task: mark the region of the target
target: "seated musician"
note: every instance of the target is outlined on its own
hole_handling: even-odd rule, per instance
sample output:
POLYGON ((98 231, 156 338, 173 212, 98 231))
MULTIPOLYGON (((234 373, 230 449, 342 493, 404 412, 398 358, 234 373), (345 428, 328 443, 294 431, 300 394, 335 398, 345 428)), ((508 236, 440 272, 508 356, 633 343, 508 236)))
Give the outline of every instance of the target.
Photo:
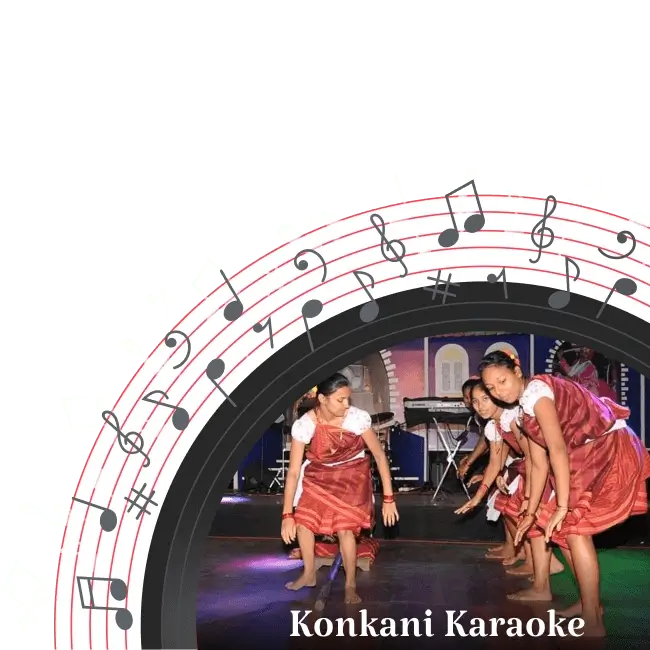
POLYGON ((316 535, 337 536, 346 577, 345 588, 345 603, 360 603, 356 590, 357 540, 362 531, 372 530, 374 523, 374 499, 372 491, 370 461, 365 449, 370 450, 376 461, 383 488, 382 518, 385 526, 393 526, 399 519, 392 491, 390 471, 386 456, 372 427, 369 413, 350 405, 351 388, 346 377, 338 373, 317 385, 315 406, 293 424, 289 466, 285 486, 281 534, 285 543, 290 544, 297 537, 304 566, 302 576, 284 586, 291 590, 316 586, 315 553, 316 535), (306 460, 303 465, 303 456, 307 445, 306 460))

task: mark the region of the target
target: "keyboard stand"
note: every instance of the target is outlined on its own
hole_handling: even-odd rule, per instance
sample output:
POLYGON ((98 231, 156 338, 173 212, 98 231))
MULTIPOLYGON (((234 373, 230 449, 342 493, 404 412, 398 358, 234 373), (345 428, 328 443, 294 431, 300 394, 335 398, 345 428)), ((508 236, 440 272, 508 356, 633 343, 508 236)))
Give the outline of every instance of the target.
MULTIPOLYGON (((448 430, 449 439, 456 442, 453 452, 447 437, 443 434, 436 418, 432 416, 432 420, 439 440, 441 440, 447 453, 447 465, 437 486, 431 501, 432 505, 434 503, 449 471, 452 466, 458 471, 458 467, 455 460, 455 457, 463 444, 467 440, 468 430, 467 426, 458 438, 454 440, 452 433, 448 430)), ((466 494, 468 499, 471 498, 463 480, 458 478, 466 494)), ((428 455, 428 446, 427 453, 428 455)))

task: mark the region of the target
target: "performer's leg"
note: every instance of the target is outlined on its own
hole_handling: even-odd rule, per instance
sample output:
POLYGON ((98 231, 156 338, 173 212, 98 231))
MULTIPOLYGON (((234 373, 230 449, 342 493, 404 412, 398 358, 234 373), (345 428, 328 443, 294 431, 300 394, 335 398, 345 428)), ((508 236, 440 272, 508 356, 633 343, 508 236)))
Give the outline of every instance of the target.
MULTIPOLYGON (((503 559, 502 564, 505 566, 510 566, 525 558, 525 555, 522 548, 515 549, 514 544, 514 538, 516 534, 516 524, 510 517, 504 516, 504 523, 506 527, 506 543, 512 550, 511 555, 503 559)), ((519 575, 530 575, 532 572, 532 563, 529 570, 523 573, 518 572, 519 575)), ((514 570, 512 568, 509 573, 514 570)))
POLYGON ((345 603, 352 604, 360 603, 361 601, 356 591, 357 547, 355 536, 352 531, 347 530, 338 532, 339 543, 342 557, 342 561, 345 572, 345 603))
POLYGON ((508 598, 513 600, 536 601, 551 601, 552 597, 550 586, 550 568, 552 552, 546 543, 543 536, 534 537, 530 540, 533 561, 534 573, 533 587, 508 595, 508 598))
POLYGON ((315 558, 315 538, 313 533, 302 525, 297 525, 297 537, 303 562, 303 573, 297 580, 286 583, 285 588, 292 590, 297 590, 306 587, 314 587, 316 583, 315 558))
POLYGON ((580 594, 581 610, 581 617, 585 623, 583 630, 585 636, 594 636, 599 637, 606 636, 602 618, 603 612, 600 600, 599 582, 600 576, 598 559, 592 536, 576 535, 568 535, 567 540, 569 547, 573 571, 577 581, 580 594))
POLYGON ((505 531, 505 539, 504 543, 487 551, 485 555, 486 559, 499 559, 512 558, 514 555, 514 538, 509 529, 504 516, 502 515, 505 531))

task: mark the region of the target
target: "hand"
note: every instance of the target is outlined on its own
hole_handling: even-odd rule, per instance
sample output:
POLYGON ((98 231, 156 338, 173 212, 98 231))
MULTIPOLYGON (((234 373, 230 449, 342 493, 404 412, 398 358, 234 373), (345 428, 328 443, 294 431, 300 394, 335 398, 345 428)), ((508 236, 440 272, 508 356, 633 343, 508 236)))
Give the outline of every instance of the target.
POLYGON ((294 518, 287 518, 282 521, 281 536, 286 545, 290 545, 296 538, 296 524, 294 518))
POLYGON ((396 506, 395 502, 390 502, 388 503, 384 502, 382 506, 382 514, 384 526, 391 527, 395 525, 399 521, 399 517, 396 506))
POLYGON ((481 500, 476 495, 460 508, 455 511, 455 514, 464 514, 472 510, 480 504, 481 500))
POLYGON ((528 508, 529 499, 525 497, 520 508, 517 514, 521 516, 525 514, 528 508))
POLYGON ((469 457, 467 456, 460 461, 457 471, 457 476, 462 479, 464 478, 468 471, 470 466, 469 461, 469 457))
POLYGON ((502 494, 509 495, 509 493, 507 485, 503 476, 498 476, 495 482, 496 486, 502 494))
POLYGON ((483 481, 484 475, 482 474, 476 474, 471 477, 467 483, 467 487, 469 487, 476 483, 481 483, 479 482, 483 481))
POLYGON ((533 525, 535 520, 535 516, 530 514, 526 514, 520 519, 515 536, 514 543, 515 548, 522 542, 525 536, 528 531, 533 525))
POLYGON ((561 531, 562 524, 569 511, 565 508, 557 508, 551 517, 547 525, 545 533, 545 540, 548 544, 554 531, 561 531))

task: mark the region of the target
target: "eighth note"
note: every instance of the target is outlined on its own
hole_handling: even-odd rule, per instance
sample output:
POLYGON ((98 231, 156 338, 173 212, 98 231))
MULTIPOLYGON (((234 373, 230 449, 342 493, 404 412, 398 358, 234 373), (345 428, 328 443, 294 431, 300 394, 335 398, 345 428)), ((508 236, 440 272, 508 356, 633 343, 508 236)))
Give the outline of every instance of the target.
POLYGON ((476 189, 473 179, 445 195, 448 208, 448 212, 452 222, 452 228, 446 229, 440 234, 438 242, 441 247, 445 248, 454 246, 459 241, 459 233, 453 210, 449 199, 460 191, 471 185, 473 193, 477 203, 479 212, 472 214, 465 219, 464 226, 465 230, 470 233, 475 233, 480 231, 485 225, 485 218, 476 189))
POLYGON ((115 512, 110 509, 73 497, 72 498, 73 500, 86 505, 92 507, 102 510, 102 514, 100 516, 100 527, 106 532, 110 532, 115 529, 117 522, 117 518, 115 512))
POLYGON ((236 407, 236 405, 229 395, 228 395, 216 381, 225 373, 225 363, 220 359, 218 358, 211 361, 206 368, 205 373, 210 380, 221 393, 232 405, 236 407))
POLYGON ((506 271, 505 266, 497 277, 494 273, 490 273, 487 277, 487 281, 492 284, 496 284, 501 278, 503 281, 504 298, 508 299, 507 283, 506 276, 506 271))
POLYGON ((637 289, 637 285, 635 281, 629 278, 619 278, 611 289, 606 299, 602 304, 596 318, 599 319, 606 305, 608 304, 611 297, 615 291, 625 296, 630 296, 636 293, 637 289))
POLYGON ((549 306, 555 309, 564 309, 570 302, 571 297, 570 284, 570 279, 576 282, 580 275, 580 269, 576 262, 569 257, 565 257, 565 272, 567 289, 555 291, 549 298, 548 301, 549 306), (572 264, 576 270, 576 274, 575 278, 570 278, 569 264, 572 264))
POLYGON ((373 276, 367 272, 354 270, 353 272, 359 283, 365 292, 369 299, 369 302, 365 303, 360 309, 359 316, 362 322, 368 323, 374 321, 377 317, 379 313, 379 306, 362 280, 360 276, 363 275, 370 279, 370 288, 373 289, 375 284, 373 276))
POLYGON ((308 323, 308 319, 317 317, 322 311, 323 305, 319 300, 311 299, 304 304, 301 311, 304 325, 308 339, 311 351, 314 352, 315 350, 311 336, 310 329, 308 323))
POLYGON ((160 390, 154 390, 143 397, 142 400, 154 404, 173 409, 172 422, 173 426, 179 431, 183 431, 189 425, 190 419, 188 412, 183 408, 176 405, 168 404, 158 400, 149 399, 153 394, 161 394, 165 399, 169 399, 168 395, 164 392, 160 390))
POLYGON ((125 435, 121 430, 119 422, 115 414, 112 411, 108 410, 102 413, 102 417, 106 423, 114 429, 118 435, 118 443, 122 450, 129 455, 139 453, 143 455, 145 459, 143 466, 147 468, 150 464, 150 460, 146 453, 143 451, 144 443, 144 437, 139 433, 135 432, 131 432, 125 435), (123 439, 130 447, 128 450, 123 443, 123 439), (110 417, 114 418, 116 424, 113 424, 109 419, 110 417), (135 442, 131 441, 131 436, 135 436, 135 442))
POLYGON ((538 222, 535 225, 530 234, 532 242, 538 249, 538 256, 536 260, 531 259, 529 260, 532 264, 539 262, 543 249, 550 247, 554 241, 554 233, 552 229, 546 227, 546 220, 552 215, 556 208, 557 202, 553 195, 550 195, 546 198, 543 218, 538 222), (544 243, 544 236, 547 231, 549 238, 548 243, 544 243), (553 205, 549 212, 549 202, 552 201, 553 205), (539 242, 535 240, 537 234, 539 237, 539 242))
POLYGON ((124 601, 127 595, 127 588, 125 582, 119 579, 95 577, 93 576, 77 576, 76 579, 82 607, 84 609, 104 611, 116 611, 115 619, 117 626, 121 629, 126 631, 132 626, 133 618, 128 608, 120 607, 100 606, 96 605, 93 590, 92 582, 108 582, 110 595, 117 601, 124 601), (89 604, 85 603, 81 580, 86 581, 89 592, 89 604))
POLYGON ((221 274, 234 297, 234 301, 227 304, 224 310, 224 316, 228 321, 232 322, 238 319, 242 314, 244 309, 243 304, 223 271, 222 269, 221 274))

